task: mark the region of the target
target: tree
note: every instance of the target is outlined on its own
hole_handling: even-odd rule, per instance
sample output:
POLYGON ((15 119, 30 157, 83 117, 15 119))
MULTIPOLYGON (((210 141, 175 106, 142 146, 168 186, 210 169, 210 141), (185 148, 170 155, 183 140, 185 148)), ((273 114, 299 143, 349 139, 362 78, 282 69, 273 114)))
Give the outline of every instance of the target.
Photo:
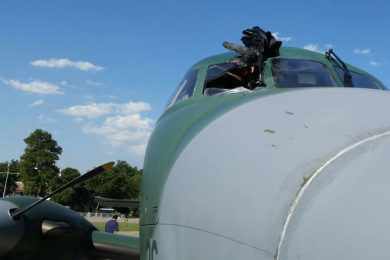
MULTIPOLYGON (((93 204, 93 196, 85 186, 86 185, 82 183, 75 186, 67 189, 53 197, 53 200, 60 204, 68 206, 74 210, 78 211, 82 211, 89 210, 93 204)), ((70 181, 80 176, 80 172, 76 169, 72 168, 64 168, 61 172, 56 181, 56 188, 61 186, 70 181)))
MULTIPOLYGON (((71 168, 66 168, 60 171, 62 172, 59 175, 56 179, 55 184, 55 188, 57 188, 61 186, 75 178, 79 177, 80 175, 79 171, 77 169, 71 168)), ((75 193, 74 187, 71 187, 61 192, 53 197, 53 200, 63 205, 71 206, 73 194, 75 193)))
POLYGON ((139 194, 139 188, 142 172, 135 167, 130 166, 127 162, 123 161, 117 161, 114 166, 112 171, 102 174, 93 179, 89 181, 87 185, 90 190, 96 195, 111 198, 121 199, 125 199, 138 198, 139 194))
POLYGON ((15 160, 11 160, 10 162, 4 162, 0 163, 0 186, 1 192, 3 192, 7 174, 8 169, 10 173, 8 177, 7 184, 7 189, 6 194, 14 193, 17 187, 16 181, 18 180, 18 176, 11 173, 18 173, 19 171, 19 161, 15 160))
POLYGON ((22 156, 21 155, 20 166, 21 178, 24 184, 24 190, 26 194, 37 196, 43 196, 50 192, 54 186, 58 176, 59 170, 55 163, 59 159, 59 155, 62 153, 62 149, 52 137, 50 133, 40 129, 37 129, 27 137, 24 141, 27 145, 22 156))
POLYGON ((131 176, 130 180, 131 186, 131 198, 138 198, 139 196, 141 183, 142 177, 142 171, 138 171, 137 173, 132 176, 131 176))
POLYGON ((11 160, 9 163, 9 169, 10 173, 19 173, 20 169, 20 164, 18 160, 11 160))

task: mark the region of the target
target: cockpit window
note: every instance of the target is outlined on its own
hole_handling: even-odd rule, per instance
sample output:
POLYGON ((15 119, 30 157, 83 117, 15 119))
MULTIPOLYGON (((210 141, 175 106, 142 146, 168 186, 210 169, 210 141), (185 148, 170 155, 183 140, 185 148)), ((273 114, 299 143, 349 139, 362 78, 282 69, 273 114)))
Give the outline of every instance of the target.
POLYGON ((217 64, 209 66, 206 77, 203 94, 209 96, 224 93, 235 93, 243 91, 247 91, 251 88, 251 84, 254 84, 258 77, 258 71, 257 67, 244 66, 236 62, 229 62, 225 63, 217 64))
MULTIPOLYGON (((384 86, 382 85, 371 77, 367 75, 362 74, 351 71, 350 72, 350 73, 352 77, 352 86, 356 88, 360 88, 379 89, 384 89, 384 86)), ((342 80, 344 77, 344 70, 336 66, 335 67, 337 73, 342 80)))
POLYGON ((169 107, 176 103, 176 102, 187 99, 193 95, 198 73, 198 70, 191 70, 186 73, 184 77, 176 89, 169 101, 167 107, 169 107))
POLYGON ((306 87, 326 87, 335 86, 334 80, 333 80, 329 71, 325 65, 321 63, 316 61, 295 59, 273 59, 272 64, 272 69, 273 77, 277 87, 289 88, 306 87))

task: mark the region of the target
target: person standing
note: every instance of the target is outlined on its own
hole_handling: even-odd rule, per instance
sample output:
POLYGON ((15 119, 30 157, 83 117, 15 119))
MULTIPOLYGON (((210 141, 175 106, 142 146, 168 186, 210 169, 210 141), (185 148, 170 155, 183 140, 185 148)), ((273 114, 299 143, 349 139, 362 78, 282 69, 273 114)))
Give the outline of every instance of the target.
POLYGON ((113 215, 112 219, 108 220, 105 225, 105 232, 112 233, 119 231, 119 225, 117 221, 118 217, 118 215, 113 215))

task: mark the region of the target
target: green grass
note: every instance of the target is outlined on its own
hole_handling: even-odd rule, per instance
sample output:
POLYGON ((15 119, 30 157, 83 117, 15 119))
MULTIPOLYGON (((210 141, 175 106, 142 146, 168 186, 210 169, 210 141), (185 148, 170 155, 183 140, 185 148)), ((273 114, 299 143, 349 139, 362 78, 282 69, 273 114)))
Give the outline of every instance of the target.
MULTIPOLYGON (((130 223, 124 222, 119 222, 119 231, 139 231, 139 224, 130 223)), ((92 223, 98 230, 103 231, 104 231, 105 223, 103 222, 94 222, 92 223)))

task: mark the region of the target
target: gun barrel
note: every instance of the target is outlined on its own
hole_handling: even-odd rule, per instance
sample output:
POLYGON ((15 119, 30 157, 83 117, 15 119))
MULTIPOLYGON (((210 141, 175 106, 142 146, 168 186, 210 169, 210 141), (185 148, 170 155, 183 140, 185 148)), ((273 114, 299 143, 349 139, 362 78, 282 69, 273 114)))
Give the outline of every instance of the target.
POLYGON ((223 45, 226 49, 239 53, 240 55, 244 55, 248 50, 248 48, 244 46, 229 42, 225 41, 224 43, 223 41, 223 45))

